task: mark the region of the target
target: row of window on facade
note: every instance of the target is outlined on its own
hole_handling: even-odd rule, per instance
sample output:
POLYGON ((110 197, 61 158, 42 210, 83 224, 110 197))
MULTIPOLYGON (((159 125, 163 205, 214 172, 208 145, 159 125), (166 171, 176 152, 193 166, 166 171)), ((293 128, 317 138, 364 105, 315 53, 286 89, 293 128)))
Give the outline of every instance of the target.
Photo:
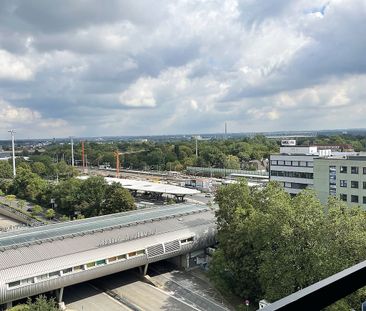
MULTIPOLYGON (((69 274, 91 269, 108 264, 133 258, 144 255, 146 254, 145 250, 138 250, 129 253, 111 257, 95 261, 89 262, 85 264, 67 268, 62 270, 52 272, 41 275, 12 282, 8 283, 8 288, 11 289, 17 287, 29 285, 38 282, 43 281, 54 278, 69 274)), ((180 241, 181 244, 185 244, 192 243, 194 240, 193 237, 188 238, 180 241)))
POLYGON ((306 184, 294 183, 288 182, 284 182, 283 186, 286 188, 297 189, 306 189, 308 185, 306 184))
MULTIPOLYGON (((350 184, 351 188, 353 188, 358 189, 359 187, 359 182, 357 181, 351 181, 350 184)), ((348 186, 348 181, 346 180, 340 180, 340 187, 347 188, 348 186)), ((363 189, 366 189, 366 182, 362 182, 363 189)))
MULTIPOLYGON (((357 195, 350 195, 350 202, 355 203, 360 203, 359 198, 359 196, 357 195)), ((346 194, 340 194, 340 199, 343 201, 348 202, 348 195, 346 194)), ((365 204, 366 204, 366 196, 363 196, 362 199, 362 203, 365 204)))
POLYGON ((313 167, 313 162, 305 161, 297 161, 279 160, 271 160, 271 166, 285 166, 302 167, 313 167))
MULTIPOLYGON (((351 166, 350 172, 352 173, 350 174, 359 174, 360 168, 356 166, 351 166)), ((346 166, 340 166, 340 173, 348 173, 348 167, 346 166)), ((362 171, 365 176, 366 174, 366 167, 362 167, 362 171)))
POLYGON ((313 173, 297 172, 279 171, 271 170, 271 176, 284 177, 296 178, 313 179, 313 173))

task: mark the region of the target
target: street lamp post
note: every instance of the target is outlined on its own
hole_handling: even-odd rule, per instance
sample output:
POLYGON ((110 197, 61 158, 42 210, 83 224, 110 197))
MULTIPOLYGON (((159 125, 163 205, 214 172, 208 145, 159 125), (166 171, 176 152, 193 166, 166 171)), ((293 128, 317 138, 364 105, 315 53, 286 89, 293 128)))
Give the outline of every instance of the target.
POLYGON ((74 168, 74 148, 73 141, 73 137, 70 137, 71 141, 71 159, 72 165, 74 168))
POLYGON ((15 150, 14 137, 15 131, 14 129, 7 131, 11 133, 12 141, 12 154, 13 170, 13 174, 14 178, 16 177, 16 173, 15 158, 15 150))

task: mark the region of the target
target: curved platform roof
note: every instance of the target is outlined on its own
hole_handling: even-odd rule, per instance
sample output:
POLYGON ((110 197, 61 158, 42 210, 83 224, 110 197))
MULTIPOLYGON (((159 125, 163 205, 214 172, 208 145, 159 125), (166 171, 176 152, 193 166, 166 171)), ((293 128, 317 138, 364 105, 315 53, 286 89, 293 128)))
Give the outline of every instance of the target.
MULTIPOLYGON (((201 192, 194 189, 190 189, 178 186, 160 183, 156 183, 147 181, 136 180, 130 179, 124 179, 108 177, 105 177, 105 180, 110 184, 114 182, 120 183, 123 187, 130 190, 146 192, 151 192, 158 193, 175 195, 180 196, 191 195, 196 194, 201 192)), ((89 176, 80 176, 79 179, 86 180, 89 176)))
POLYGON ((44 241, 50 241, 53 239, 71 237, 102 231, 106 229, 120 228, 143 223, 187 215, 209 210, 206 206, 191 204, 176 204, 174 205, 162 206, 139 210, 108 215, 72 221, 56 224, 47 225, 34 228, 29 228, 22 230, 0 234, 0 251, 10 248, 17 248, 21 246, 26 246, 44 241))

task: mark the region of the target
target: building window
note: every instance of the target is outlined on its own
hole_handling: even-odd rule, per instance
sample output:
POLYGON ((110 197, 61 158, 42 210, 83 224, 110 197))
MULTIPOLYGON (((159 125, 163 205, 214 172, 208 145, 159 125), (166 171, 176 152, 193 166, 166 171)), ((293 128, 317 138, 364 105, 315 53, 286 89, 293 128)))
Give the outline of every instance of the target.
POLYGON ((100 260, 96 261, 96 265, 98 266, 107 264, 106 263, 106 260, 104 259, 102 260, 100 260))
POLYGON ((363 174, 366 175, 366 167, 363 167, 363 174))
POLYGON ((357 167, 352 166, 351 169, 351 174, 358 174, 359 172, 359 168, 357 167))
POLYGON ((145 253, 145 250, 140 250, 136 252, 137 254, 137 256, 142 255, 146 254, 145 253))
POLYGON ((340 173, 347 173, 347 166, 341 166, 340 169, 340 173))
POLYGON ((125 260, 126 259, 126 255, 124 254, 125 255, 121 255, 117 256, 117 260, 125 260))
POLYGON ((340 187, 347 187, 347 180, 340 180, 340 187))
POLYGON ((363 204, 366 204, 366 197, 364 195, 363 198, 363 204))
POLYGON ((285 182, 284 185, 285 188, 292 188, 292 184, 288 182, 285 182))
POLYGON ((340 194, 340 200, 347 202, 347 194, 340 194))
POLYGON ((117 257, 112 257, 108 258, 108 261, 109 263, 117 261, 117 257))
POLYGON ((89 262, 91 263, 87 263, 86 266, 88 269, 95 267, 95 262, 89 262))
POLYGON ((277 165, 277 161, 275 160, 271 160, 271 165, 277 165))
POLYGON ((49 277, 51 278, 52 277, 56 277, 60 276, 60 271, 57 271, 49 273, 49 277))
POLYGON ((285 161, 285 166, 292 166, 292 161, 285 161))
POLYGON ((363 182, 363 189, 366 189, 366 182, 363 182))
POLYGON ((358 190, 359 186, 359 182, 357 181, 351 181, 351 188, 357 188, 358 190))
POLYGON ((15 287, 20 285, 20 281, 13 281, 15 282, 10 282, 8 285, 9 288, 15 287))
POLYGON ((29 278, 21 280, 21 285, 26 285, 33 284, 34 282, 34 278, 29 278))
POLYGON ((313 167, 313 162, 307 162, 307 166, 309 167, 313 167))
POLYGON ((192 243, 194 239, 195 238, 191 237, 186 239, 181 240, 181 244, 183 244, 192 243))
POLYGON ((47 279, 48 279, 48 274, 42 274, 44 275, 40 275, 36 277, 37 281, 41 281, 47 279))
POLYGON ((360 202, 359 201, 359 197, 356 195, 351 195, 351 202, 356 203, 360 202))
POLYGON ((284 161, 283 160, 279 160, 278 163, 278 165, 284 165, 284 161))
POLYGON ((84 265, 78 265, 80 266, 75 266, 74 268, 74 272, 77 272, 85 270, 85 269, 84 265))
POLYGON ((299 166, 299 161, 292 161, 292 166, 299 166))
POLYGON ((128 253, 129 258, 130 257, 132 257, 136 256, 136 252, 132 252, 128 253))
POLYGON ((69 268, 62 270, 63 275, 64 274, 68 274, 72 272, 73 271, 72 268, 69 268))
POLYGON ((314 177, 313 173, 297 172, 279 171, 271 171, 271 176, 283 177, 298 178, 309 179, 313 179, 314 177))
POLYGON ((305 161, 301 161, 300 164, 301 167, 306 167, 307 166, 307 162, 305 161))

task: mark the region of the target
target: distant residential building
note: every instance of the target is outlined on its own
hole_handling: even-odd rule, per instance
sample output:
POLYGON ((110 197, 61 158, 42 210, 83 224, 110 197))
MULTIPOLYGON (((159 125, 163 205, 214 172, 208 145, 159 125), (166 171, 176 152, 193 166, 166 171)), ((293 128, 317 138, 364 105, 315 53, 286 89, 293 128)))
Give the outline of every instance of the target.
POLYGON ((366 208, 366 156, 344 156, 346 157, 320 158, 314 160, 314 188, 318 195, 318 196, 322 203, 326 203, 329 196, 335 196, 351 205, 360 205, 366 208))

